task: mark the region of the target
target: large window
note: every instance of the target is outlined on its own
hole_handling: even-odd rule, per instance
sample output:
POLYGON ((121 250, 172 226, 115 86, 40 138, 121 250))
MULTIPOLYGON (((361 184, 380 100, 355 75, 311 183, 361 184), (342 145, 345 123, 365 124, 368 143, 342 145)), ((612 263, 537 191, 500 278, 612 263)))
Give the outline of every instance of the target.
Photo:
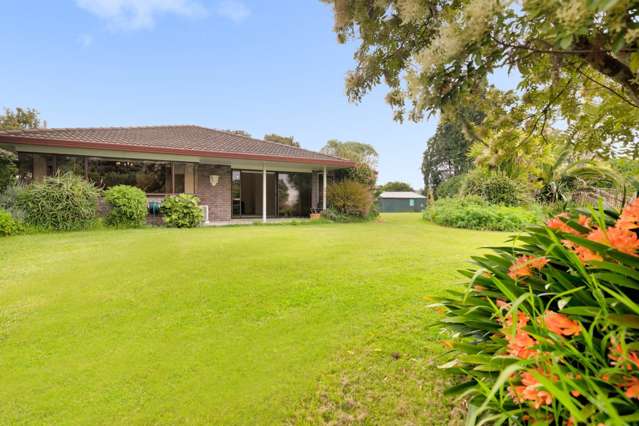
POLYGON ((278 215, 282 217, 297 217, 306 216, 310 213, 311 205, 312 175, 308 173, 278 173, 278 215))
POLYGON ((90 158, 88 162, 88 178, 98 186, 106 189, 116 185, 129 185, 138 187, 147 193, 156 193, 160 194, 172 192, 171 184, 172 180, 171 163, 166 163, 120 160, 108 160, 104 159, 90 158))

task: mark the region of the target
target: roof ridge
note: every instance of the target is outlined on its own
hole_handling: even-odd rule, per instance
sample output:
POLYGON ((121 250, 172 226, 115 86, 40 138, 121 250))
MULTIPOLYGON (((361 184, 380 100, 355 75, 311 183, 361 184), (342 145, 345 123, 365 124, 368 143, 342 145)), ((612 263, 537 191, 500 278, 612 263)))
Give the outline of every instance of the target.
POLYGON ((139 129, 162 128, 172 128, 195 127, 205 128, 201 126, 190 124, 178 124, 176 125, 149 125, 127 126, 105 126, 83 127, 49 127, 45 128, 41 127, 37 128, 17 129, 0 129, 0 132, 27 132, 50 131, 58 131, 81 130, 116 130, 120 129, 124 130, 131 129, 139 129))

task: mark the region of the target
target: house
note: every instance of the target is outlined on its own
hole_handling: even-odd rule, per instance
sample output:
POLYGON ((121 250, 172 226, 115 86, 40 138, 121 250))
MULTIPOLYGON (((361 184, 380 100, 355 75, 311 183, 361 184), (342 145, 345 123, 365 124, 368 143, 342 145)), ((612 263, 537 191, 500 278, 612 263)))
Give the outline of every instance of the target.
POLYGON ((0 147, 17 153, 20 178, 26 182, 37 181, 61 171, 80 174, 102 188, 123 184, 139 187, 146 192, 152 205, 157 205, 167 194, 190 193, 199 197, 209 222, 228 222, 233 219, 252 218, 304 217, 313 209, 326 209, 326 181, 336 169, 352 167, 353 163, 343 159, 287 145, 255 139, 227 132, 192 125, 138 127, 36 129, 0 131, 0 147))
POLYGON ((420 194, 413 192, 407 191, 405 192, 384 192, 378 196, 378 205, 381 212, 419 212, 425 209, 426 203, 426 197, 420 194))

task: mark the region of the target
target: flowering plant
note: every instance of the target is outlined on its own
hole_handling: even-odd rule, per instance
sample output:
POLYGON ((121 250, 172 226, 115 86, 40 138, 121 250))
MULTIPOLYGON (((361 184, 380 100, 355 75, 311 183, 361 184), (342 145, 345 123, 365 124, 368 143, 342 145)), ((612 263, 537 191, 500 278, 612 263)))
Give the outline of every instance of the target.
POLYGON ((493 248, 493 254, 472 258, 477 268, 461 271, 469 279, 468 290, 440 300, 447 312, 441 323, 452 338, 444 343, 453 346, 443 367, 467 379, 447 392, 458 395, 469 403, 468 424, 566 424, 622 425, 639 423, 639 199, 619 213, 603 209, 564 213, 548 221, 546 226, 531 226, 525 235, 513 238, 513 246, 493 248))

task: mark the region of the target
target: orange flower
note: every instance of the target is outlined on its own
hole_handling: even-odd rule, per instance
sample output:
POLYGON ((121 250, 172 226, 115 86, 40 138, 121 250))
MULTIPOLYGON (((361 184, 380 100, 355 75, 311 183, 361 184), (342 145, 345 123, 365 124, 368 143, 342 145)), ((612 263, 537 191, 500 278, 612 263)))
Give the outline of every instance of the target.
POLYGON ((625 355, 621 343, 617 344, 615 340, 616 339, 612 339, 612 345, 609 349, 610 352, 608 356, 611 360, 611 365, 616 366, 621 366, 625 364, 628 370, 632 370, 634 364, 639 369, 639 354, 636 352, 629 352, 625 355))
POLYGON ((576 390, 572 390, 571 393, 572 396, 577 398, 578 397, 582 394, 580 392, 576 390))
POLYGON ((478 292, 486 291, 487 289, 487 288, 481 285, 478 284, 473 286, 474 290, 478 292))
POLYGON ((639 248, 639 239, 635 232, 614 227, 608 229, 608 238, 611 246, 621 252, 632 255, 637 256, 637 251, 639 248))
POLYGON ((537 341, 533 338, 524 330, 518 330, 514 336, 510 335, 505 335, 508 342, 507 348, 509 355, 522 359, 527 359, 535 356, 539 353, 536 349, 530 349, 537 344, 537 341))
POLYGON ((578 322, 571 320, 566 316, 562 314, 551 311, 546 311, 544 315, 544 322, 549 331, 559 335, 565 336, 578 335, 580 332, 580 326, 578 322))
POLYGON ((636 256, 636 252, 639 248, 639 240, 634 232, 614 227, 609 227, 606 232, 602 231, 601 229, 597 229, 591 232, 587 237, 589 240, 610 246, 621 252, 636 256))
POLYGON ((635 398, 639 399, 639 378, 635 377, 631 377, 628 381, 621 385, 626 388, 627 388, 625 394, 628 398, 635 398))
POLYGON ((590 222, 590 218, 582 214, 581 213, 578 217, 578 223, 582 226, 588 228, 590 228, 591 223, 590 222))
POLYGON ((564 222, 561 218, 568 219, 569 217, 568 213, 564 212, 554 217, 546 222, 546 225, 550 228, 559 231, 572 234, 579 235, 579 233, 564 222))
MULTIPOLYGON (((546 391, 540 390, 541 384, 535 379, 531 373, 527 372, 523 372, 521 376, 521 385, 513 386, 509 386, 509 393, 511 397, 515 402, 522 403, 529 401, 535 409, 539 409, 543 405, 550 405, 552 402, 552 395, 546 391)), ((557 377, 552 377, 555 382, 557 377)))
POLYGON ((531 276, 533 269, 540 270, 548 263, 548 259, 545 257, 541 257, 537 258, 530 256, 523 255, 518 257, 515 261, 510 267, 508 271, 508 275, 513 279, 517 279, 519 277, 531 276))
MULTIPOLYGON (((517 323, 516 330, 518 331, 522 329, 526 326, 528 322, 528 318, 524 312, 518 310, 517 315, 517 323)), ((504 327, 508 328, 512 327, 513 323, 512 315, 509 314, 505 317, 504 322, 504 327)))
POLYGON ((633 230, 639 228, 639 197, 625 207, 616 223, 615 227, 625 230, 633 230))
POLYGON ((594 260, 601 261, 603 258, 599 255, 592 251, 584 247, 580 246, 577 246, 573 248, 575 253, 582 262, 586 262, 594 260))

